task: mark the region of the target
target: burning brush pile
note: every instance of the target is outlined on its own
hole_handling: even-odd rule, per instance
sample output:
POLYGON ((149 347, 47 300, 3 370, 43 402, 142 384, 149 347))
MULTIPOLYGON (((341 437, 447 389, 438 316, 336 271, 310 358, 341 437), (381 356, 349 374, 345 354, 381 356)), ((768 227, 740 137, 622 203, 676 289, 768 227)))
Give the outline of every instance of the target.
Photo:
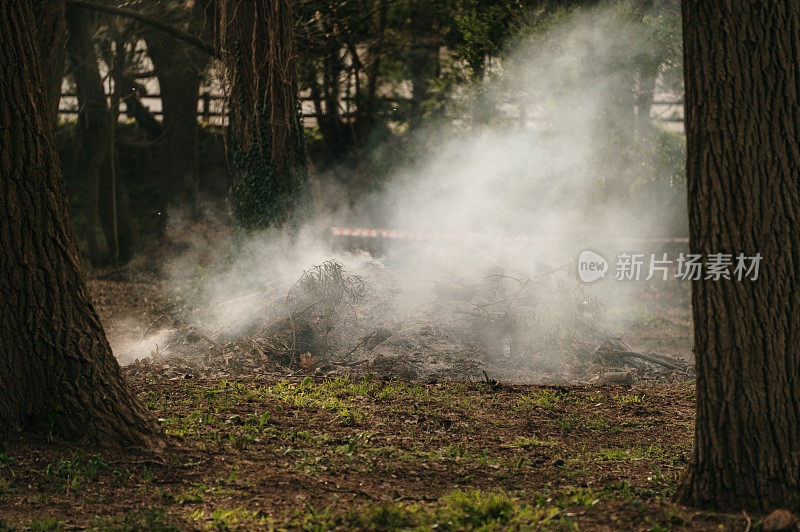
POLYGON ((150 356, 124 367, 128 378, 234 378, 272 375, 369 376, 415 380, 492 380, 527 383, 625 383, 686 377, 693 369, 683 361, 650 353, 635 353, 603 325, 603 306, 560 270, 544 267, 535 275, 514 275, 492 266, 478 281, 438 280, 409 282, 379 261, 370 259, 357 275, 349 274, 340 262, 331 259, 304 272, 292 285, 266 285, 259 291, 194 310, 187 317, 162 317, 160 325, 171 337, 166 348, 153 350, 150 356))

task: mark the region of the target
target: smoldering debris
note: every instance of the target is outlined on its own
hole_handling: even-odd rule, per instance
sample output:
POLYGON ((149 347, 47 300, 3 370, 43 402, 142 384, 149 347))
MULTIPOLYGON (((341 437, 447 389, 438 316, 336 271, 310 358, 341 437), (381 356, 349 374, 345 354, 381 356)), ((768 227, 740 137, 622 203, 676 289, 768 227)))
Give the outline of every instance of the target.
MULTIPOLYGON (((626 100, 617 81, 635 74, 629 67, 649 38, 617 10, 600 10, 572 16, 532 42, 521 42, 479 86, 465 85, 443 96, 453 109, 408 138, 408 151, 399 159, 388 158, 380 163, 394 167, 376 183, 375 192, 328 205, 290 236, 276 229, 248 237, 214 280, 204 280, 205 291, 193 309, 172 314, 168 354, 157 353, 125 368, 131 378, 166 375, 171 378, 238 377, 268 374, 369 375, 424 379, 491 380, 531 383, 576 383, 681 377, 692 371, 682 362, 630 350, 606 324, 603 307, 566 272, 575 270, 515 242, 526 235, 547 240, 550 257, 567 256, 609 240, 650 238, 671 226, 675 204, 686 204, 661 154, 650 150, 628 154, 616 141, 616 131, 637 131, 641 120, 626 112, 610 121, 600 120, 626 100), (320 236, 333 225, 399 228, 406 232, 459 235, 459 239, 386 241, 381 259, 353 257, 320 236), (661 183, 652 197, 635 193, 636 183, 661 183), (510 100, 516 101, 523 121, 502 111, 510 100), (319 264, 300 276, 301 268, 319 264)), ((172 273, 171 286, 184 286, 204 257, 189 255, 165 270, 172 273)), ((614 307, 636 308, 621 286, 604 299, 614 307)), ((340 198, 337 179, 329 179, 321 196, 340 198)), ((344 167, 330 172, 348 174, 352 169, 344 167)), ((667 139, 659 134, 658 147, 667 139)))
MULTIPOLYGON (((635 353, 604 325, 603 305, 555 267, 534 276, 502 272, 496 267, 474 282, 436 280, 409 287, 402 278, 376 261, 364 276, 347 273, 341 263, 331 259, 306 271, 291 286, 271 287, 245 297, 248 316, 259 306, 262 319, 234 337, 226 330, 201 329, 176 315, 163 321, 163 334, 171 333, 169 352, 151 352, 151 356, 124 367, 128 379, 165 378, 240 378, 258 376, 313 375, 325 377, 349 376, 423 380, 498 381, 551 384, 606 382, 627 383, 690 377, 694 369, 681 360, 650 353, 635 353), (408 297, 419 304, 410 307, 408 297)), ((241 297, 218 305, 242 305, 241 297)))

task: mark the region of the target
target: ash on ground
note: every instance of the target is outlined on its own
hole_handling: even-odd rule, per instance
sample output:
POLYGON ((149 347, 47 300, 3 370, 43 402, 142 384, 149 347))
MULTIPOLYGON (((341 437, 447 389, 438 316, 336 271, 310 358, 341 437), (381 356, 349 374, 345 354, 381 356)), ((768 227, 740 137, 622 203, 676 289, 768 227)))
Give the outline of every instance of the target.
POLYGON ((482 277, 471 282, 448 280, 409 281, 374 259, 356 275, 348 273, 339 261, 330 260, 308 270, 292 285, 266 286, 245 296, 219 301, 183 316, 178 313, 160 316, 148 329, 167 339, 148 356, 123 367, 128 379, 168 378, 177 379, 296 375, 369 377, 427 381, 446 380, 549 384, 576 384, 599 383, 632 384, 643 381, 683 381, 694 377, 693 367, 682 360, 653 353, 635 353, 604 324, 603 306, 560 268, 542 267, 536 275, 509 273, 490 266, 482 277))

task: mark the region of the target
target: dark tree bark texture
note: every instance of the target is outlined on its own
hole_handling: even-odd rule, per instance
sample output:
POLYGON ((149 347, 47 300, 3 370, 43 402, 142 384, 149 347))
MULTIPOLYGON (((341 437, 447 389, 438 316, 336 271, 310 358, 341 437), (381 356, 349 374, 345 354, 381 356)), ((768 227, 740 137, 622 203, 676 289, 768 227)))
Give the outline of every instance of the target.
POLYGON ((705 280, 693 282, 692 302, 695 331, 697 417, 695 446, 688 471, 676 495, 678 502, 710 508, 768 510, 778 507, 800 510, 800 283, 800 98, 800 1, 767 2, 751 0, 717 1, 683 0, 683 13, 690 246, 693 253, 727 253, 763 256, 757 281, 705 280))
POLYGON ((0 3, 0 179, 0 309, 0 439, 22 431, 44 433, 107 443, 150 444, 160 441, 155 424, 125 383, 90 300, 82 270, 58 161, 39 62, 31 1, 14 0, 0 3))
POLYGON ((34 19, 36 23, 36 31, 37 41, 40 52, 40 66, 42 73, 49 116, 52 124, 57 124, 58 112, 66 54, 65 48, 66 38, 65 4, 64 0, 34 0, 34 19))
POLYGON ((223 0, 221 14, 221 47, 226 66, 230 92, 230 134, 229 151, 233 177, 230 198, 234 217, 241 228, 248 231, 283 225, 296 218, 300 206, 306 200, 308 183, 304 135, 299 116, 294 48, 294 23, 292 0, 223 0))

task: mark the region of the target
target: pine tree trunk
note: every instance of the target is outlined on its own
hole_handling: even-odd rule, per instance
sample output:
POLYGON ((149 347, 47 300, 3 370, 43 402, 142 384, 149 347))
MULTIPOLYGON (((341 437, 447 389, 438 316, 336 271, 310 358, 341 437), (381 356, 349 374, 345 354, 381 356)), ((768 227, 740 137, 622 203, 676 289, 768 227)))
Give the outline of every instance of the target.
POLYGON ((694 281, 692 297, 697 375, 696 441, 690 467, 676 495, 678 502, 711 508, 769 510, 779 506, 800 509, 800 283, 800 156, 798 128, 800 121, 800 46, 800 1, 770 2, 745 1, 717 2, 683 0, 683 10, 690 246, 693 253, 726 253, 764 256, 756 281, 694 281))
POLYGON ((46 433, 107 443, 152 444, 160 441, 155 423, 126 386, 90 300, 80 262, 55 147, 38 55, 31 1, 0 2, 0 110, 0 212, 0 248, 0 390, 0 438, 22 431, 46 433))
POLYGON ((308 182, 304 136, 299 116, 294 48, 294 20, 291 0, 223 0, 221 15, 222 48, 231 92, 230 132, 232 137, 229 145, 232 174, 230 197, 234 216, 239 226, 246 230, 257 230, 272 226, 281 226, 295 219, 307 197, 308 182))

